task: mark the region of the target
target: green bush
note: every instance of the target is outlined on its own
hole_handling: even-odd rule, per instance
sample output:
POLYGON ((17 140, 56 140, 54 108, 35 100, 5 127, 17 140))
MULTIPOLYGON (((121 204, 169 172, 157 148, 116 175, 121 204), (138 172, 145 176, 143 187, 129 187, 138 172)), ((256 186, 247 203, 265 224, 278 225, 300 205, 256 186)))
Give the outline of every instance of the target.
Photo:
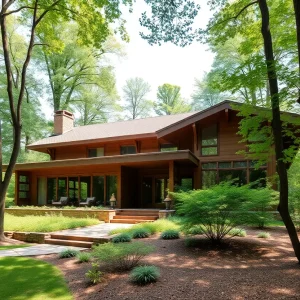
POLYGON ((129 270, 136 266, 143 257, 154 251, 154 247, 149 245, 145 245, 144 243, 135 241, 131 243, 122 243, 120 244, 108 243, 93 247, 92 255, 94 259, 100 263, 101 262, 105 264, 108 269, 115 270, 129 270))
POLYGON ((135 229, 132 233, 132 237, 135 239, 142 238, 146 238, 150 236, 150 232, 147 230, 143 228, 139 228, 135 229))
POLYGON ((143 285, 151 283, 157 281, 160 275, 159 269, 157 267, 153 266, 149 266, 145 265, 146 266, 141 266, 135 267, 132 271, 130 275, 131 281, 136 284, 143 285))
POLYGON ((121 243, 130 242, 131 240, 131 239, 130 235, 125 233, 122 233, 112 238, 112 242, 115 243, 121 243))
POLYGON ((175 230, 167 230, 161 233, 161 238, 166 240, 169 239, 178 239, 179 237, 179 231, 175 230))
POLYGON ((235 228, 233 229, 227 234, 233 237, 235 236, 242 237, 246 237, 247 235, 246 231, 243 229, 237 228, 235 228))
POLYGON ((78 252, 76 256, 77 260, 79 263, 88 262, 91 260, 91 254, 88 252, 78 252))
POLYGON ((201 226, 202 225, 196 225, 191 227, 185 228, 183 227, 182 229, 185 234, 188 235, 199 235, 203 234, 203 230, 201 226))
POLYGON ((92 284, 95 284, 101 281, 101 278, 103 274, 98 268, 99 268, 99 265, 97 263, 93 263, 92 265, 92 269, 89 270, 85 275, 89 280, 92 284))
POLYGON ((260 238, 269 238, 270 236, 270 234, 266 232, 261 232, 257 234, 257 237, 260 238))
POLYGON ((79 251, 71 249, 67 249, 65 250, 60 252, 59 254, 59 258, 69 258, 77 256, 78 252, 79 251))

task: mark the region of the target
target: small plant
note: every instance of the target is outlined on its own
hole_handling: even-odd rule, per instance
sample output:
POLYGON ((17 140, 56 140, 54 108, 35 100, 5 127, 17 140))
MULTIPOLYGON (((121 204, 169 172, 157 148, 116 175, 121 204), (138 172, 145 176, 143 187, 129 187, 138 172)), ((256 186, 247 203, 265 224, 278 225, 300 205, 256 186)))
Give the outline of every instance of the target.
POLYGON ((78 251, 76 250, 71 249, 67 249, 65 250, 60 252, 59 254, 59 258, 68 258, 75 257, 78 253, 78 251))
POLYGON ((96 261, 104 263, 108 269, 113 270, 118 270, 122 271, 125 270, 129 270, 135 267, 143 257, 147 255, 153 251, 155 247, 148 245, 143 244, 145 243, 135 241, 131 243, 121 243, 123 244, 117 243, 118 244, 112 243, 108 243, 93 247, 92 256, 96 261))
POLYGON ((142 238, 146 238, 150 236, 150 232, 147 230, 143 228, 137 228, 139 229, 135 229, 132 233, 132 237, 135 239, 142 238))
POLYGON ((93 263, 92 265, 92 269, 89 270, 85 275, 89 280, 92 284, 95 284, 101 281, 101 278, 103 274, 98 268, 99 268, 99 264, 97 263, 93 263))
POLYGON ((91 260, 91 254, 88 252, 78 252, 76 256, 77 259, 79 263, 88 262, 91 260))
POLYGON ((198 225, 194 226, 190 228, 189 228, 186 230, 184 230, 184 233, 188 235, 199 235, 203 234, 203 230, 201 226, 201 225, 196 226, 198 225))
POLYGON ((161 238, 164 239, 178 239, 179 237, 179 231, 175 230, 167 230, 163 232, 162 231, 161 238))
POLYGON ((247 235, 246 231, 243 229, 237 228, 233 228, 232 230, 228 232, 228 236, 229 235, 233 237, 235 236, 242 237, 246 237, 247 235))
POLYGON ((130 276, 132 282, 139 285, 143 285, 151 283, 157 281, 160 275, 159 269, 157 267, 153 266, 149 266, 145 265, 146 266, 139 266, 134 268, 131 273, 130 276))
POLYGON ((115 243, 121 243, 130 242, 131 240, 131 239, 130 235, 125 233, 122 233, 112 238, 112 242, 115 243))
POLYGON ((258 233, 257 237, 260 238, 269 238, 270 236, 270 234, 266 232, 262 232, 258 233))

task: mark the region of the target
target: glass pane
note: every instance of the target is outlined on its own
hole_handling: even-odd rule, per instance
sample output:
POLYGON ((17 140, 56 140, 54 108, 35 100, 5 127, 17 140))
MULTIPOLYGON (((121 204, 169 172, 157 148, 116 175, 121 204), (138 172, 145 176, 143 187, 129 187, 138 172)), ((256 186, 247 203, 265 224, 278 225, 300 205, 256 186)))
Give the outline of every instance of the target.
POLYGON ((121 155, 128 154, 135 154, 136 152, 136 147, 134 146, 121 146, 121 155))
POLYGON ((208 163, 203 163, 202 166, 203 169, 216 169, 217 167, 217 163, 215 162, 212 162, 208 163))
POLYGON ((232 180, 239 185, 243 185, 247 183, 247 181, 246 170, 219 170, 219 182, 228 181, 232 181, 232 180))
POLYGON ((142 200, 144 204, 151 204, 152 202, 152 178, 143 178, 142 185, 142 200))
POLYGON ((56 201, 56 178, 47 178, 47 203, 50 204, 53 202, 51 201, 56 201))
POLYGON ((91 180, 91 177, 80 177, 80 200, 86 201, 84 200, 89 197, 90 197, 91 180))
POLYGON ((19 182, 25 183, 30 181, 29 180, 28 176, 22 175, 20 175, 19 178, 19 182))
POLYGON ((217 171, 202 171, 202 188, 208 188, 216 184, 217 184, 217 171))
POLYGON ((93 149, 88 149, 88 157, 92 158, 90 157, 96 157, 97 155, 97 149, 95 148, 93 149))
POLYGON ((187 191, 193 190, 193 179, 191 178, 183 178, 181 179, 181 183, 180 185, 176 185, 175 188, 175 192, 182 191, 186 192, 187 191))
POLYGON ((202 146, 202 155, 204 156, 213 155, 217 155, 217 147, 207 147, 203 148, 202 146))
POLYGON ((22 183, 24 184, 19 184, 19 191, 29 191, 29 184, 28 184, 22 183))
POLYGON ((99 205, 104 205, 104 176, 93 176, 93 187, 92 196, 96 198, 96 204, 99 205))
POLYGON ((252 181, 251 187, 255 188, 260 187, 265 187, 266 185, 266 170, 262 169, 258 169, 256 170, 250 170, 250 175, 249 179, 251 183, 252 181))
POLYGON ((217 126, 216 124, 207 128, 203 128, 202 131, 202 136, 201 134, 202 142, 202 146, 210 146, 217 145, 217 126))
POLYGON ((110 199, 112 194, 114 193, 115 197, 117 200, 118 203, 117 192, 117 176, 106 176, 106 200, 109 205, 109 199, 110 199))
POLYGON ((69 180, 69 199, 72 204, 77 204, 79 197, 79 186, 78 177, 70 177, 69 180))
POLYGON ((20 199, 24 199, 28 198, 28 193, 26 192, 19 192, 19 197, 20 199))
POLYGON ((170 144, 161 144, 160 146, 160 150, 161 152, 176 151, 178 150, 178 147, 174 145, 170 144))
POLYGON ((233 168, 246 168, 247 166, 247 162, 245 161, 236 161, 234 162, 233 163, 233 168))
POLYGON ((66 197, 67 195, 67 178, 65 177, 61 178, 58 178, 58 199, 59 201, 60 197, 66 197))
POLYGON ((227 168, 231 168, 231 162, 219 162, 219 168, 225 169, 225 168, 229 169, 227 168))

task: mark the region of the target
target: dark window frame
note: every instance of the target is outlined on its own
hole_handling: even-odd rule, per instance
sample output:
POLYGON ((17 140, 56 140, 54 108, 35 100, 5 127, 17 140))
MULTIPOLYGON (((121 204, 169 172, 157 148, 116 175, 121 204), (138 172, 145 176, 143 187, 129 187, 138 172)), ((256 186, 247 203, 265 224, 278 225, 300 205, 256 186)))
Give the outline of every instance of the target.
POLYGON ((200 129, 200 156, 206 157, 211 156, 218 156, 219 154, 219 125, 218 123, 207 126, 200 129), (215 144, 213 144, 203 145, 203 130, 213 127, 215 126, 216 128, 216 139, 217 143, 215 144), (210 148, 215 148, 216 150, 216 154, 203 154, 203 149, 207 149, 210 148))
POLYGON ((124 155, 137 154, 137 149, 136 145, 121 145, 120 148, 120 155, 124 155), (123 152, 122 149, 129 149, 129 148, 133 149, 134 147, 135 151, 134 153, 121 153, 123 152))

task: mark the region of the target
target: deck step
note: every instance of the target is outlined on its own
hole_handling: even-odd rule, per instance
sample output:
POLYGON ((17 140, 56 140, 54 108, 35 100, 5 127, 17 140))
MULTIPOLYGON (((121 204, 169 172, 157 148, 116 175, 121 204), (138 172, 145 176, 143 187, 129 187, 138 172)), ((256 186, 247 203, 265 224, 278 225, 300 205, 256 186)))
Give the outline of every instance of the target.
POLYGON ((47 244, 62 245, 67 246, 82 247, 87 248, 91 248, 93 244, 93 242, 83 241, 70 240, 62 239, 45 239, 45 243, 47 244))
POLYGON ((68 240, 81 241, 90 242, 94 242, 94 238, 90 237, 82 236, 73 236, 58 234, 52 234, 50 235, 51 239, 68 240))
POLYGON ((135 216, 158 216, 159 214, 160 213, 153 211, 145 212, 129 211, 116 211, 116 215, 120 215, 135 216))
POLYGON ((145 220, 157 220, 158 218, 158 216, 148 215, 150 216, 139 216, 133 215, 135 216, 131 215, 117 215, 112 218, 116 219, 114 218, 121 219, 130 219, 143 220, 147 219, 145 220))
POLYGON ((118 223, 133 224, 148 222, 152 222, 155 220, 146 220, 130 219, 114 219, 110 220, 110 223, 118 223))

